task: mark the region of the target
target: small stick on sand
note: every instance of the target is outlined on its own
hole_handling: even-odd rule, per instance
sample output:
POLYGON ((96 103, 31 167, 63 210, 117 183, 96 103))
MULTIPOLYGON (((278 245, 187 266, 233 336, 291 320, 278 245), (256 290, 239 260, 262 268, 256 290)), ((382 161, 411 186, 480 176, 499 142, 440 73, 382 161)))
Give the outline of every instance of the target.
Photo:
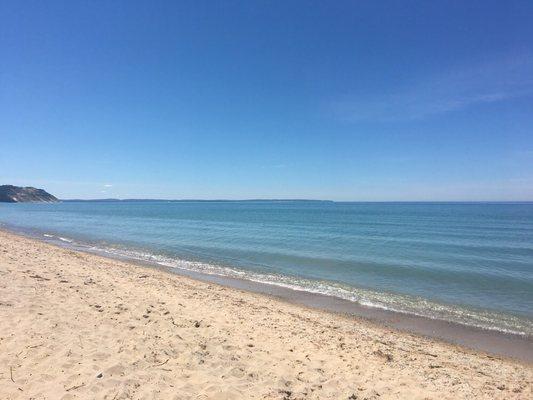
POLYGON ((85 383, 81 383, 80 385, 76 385, 71 387, 67 389, 65 389, 67 392, 73 390, 77 389, 85 385, 85 383))
POLYGON ((12 382, 15 383, 13 376, 13 368, 14 367, 10 366, 10 377, 12 382))
POLYGON ((164 365, 170 360, 168 358, 167 360, 161 363, 153 365, 155 366, 153 367, 156 367, 164 365))

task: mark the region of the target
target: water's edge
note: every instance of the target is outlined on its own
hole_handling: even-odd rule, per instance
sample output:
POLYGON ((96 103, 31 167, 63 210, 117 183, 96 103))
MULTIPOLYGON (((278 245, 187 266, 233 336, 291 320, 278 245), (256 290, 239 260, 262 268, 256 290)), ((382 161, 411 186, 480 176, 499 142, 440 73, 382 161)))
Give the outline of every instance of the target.
POLYGON ((107 258, 125 261, 137 265, 154 268, 170 273, 202 281, 269 296, 294 304, 343 315, 348 317, 363 319, 384 326, 405 332, 424 336, 471 349, 528 363, 533 363, 533 338, 499 331, 493 331, 471 326, 409 314, 367 306, 333 296, 303 291, 271 284, 177 268, 166 266, 159 263, 111 253, 78 244, 52 235, 48 236, 36 232, 2 224, 0 229, 13 234, 19 235, 67 249, 98 255, 107 258))

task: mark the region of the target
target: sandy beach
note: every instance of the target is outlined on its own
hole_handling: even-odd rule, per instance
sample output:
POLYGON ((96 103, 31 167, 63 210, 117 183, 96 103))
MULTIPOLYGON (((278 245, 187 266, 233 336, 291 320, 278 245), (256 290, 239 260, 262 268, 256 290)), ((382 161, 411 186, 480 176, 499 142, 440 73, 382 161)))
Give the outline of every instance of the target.
POLYGON ((469 350, 435 340, 389 329, 369 322, 290 304, 265 296, 198 281, 154 269, 61 248, 0 230, 0 399, 249 399, 526 399, 532 396, 533 367, 529 364, 469 350))

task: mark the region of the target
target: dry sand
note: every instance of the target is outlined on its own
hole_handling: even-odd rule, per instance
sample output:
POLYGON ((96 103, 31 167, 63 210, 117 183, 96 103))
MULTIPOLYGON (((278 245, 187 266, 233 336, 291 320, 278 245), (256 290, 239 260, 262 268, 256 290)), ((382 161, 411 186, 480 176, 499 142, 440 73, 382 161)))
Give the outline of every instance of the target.
POLYGON ((488 355, 429 339, 388 329, 368 322, 293 305, 264 296, 197 281, 154 269, 60 248, 48 244, 0 231, 0 399, 7 399, 153 399, 302 399, 495 399, 532 398, 533 366, 488 355))

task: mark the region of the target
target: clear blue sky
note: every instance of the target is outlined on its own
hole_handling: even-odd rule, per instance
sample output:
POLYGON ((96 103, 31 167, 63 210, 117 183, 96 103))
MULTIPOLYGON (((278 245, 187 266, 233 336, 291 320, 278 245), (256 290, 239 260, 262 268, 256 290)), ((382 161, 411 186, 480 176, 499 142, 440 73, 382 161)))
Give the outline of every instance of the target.
POLYGON ((334 1, 189 1, 2 1, 0 8, 0 183, 40 186, 63 198, 139 197, 178 198, 316 198, 340 200, 533 200, 533 2, 529 1, 334 1))

